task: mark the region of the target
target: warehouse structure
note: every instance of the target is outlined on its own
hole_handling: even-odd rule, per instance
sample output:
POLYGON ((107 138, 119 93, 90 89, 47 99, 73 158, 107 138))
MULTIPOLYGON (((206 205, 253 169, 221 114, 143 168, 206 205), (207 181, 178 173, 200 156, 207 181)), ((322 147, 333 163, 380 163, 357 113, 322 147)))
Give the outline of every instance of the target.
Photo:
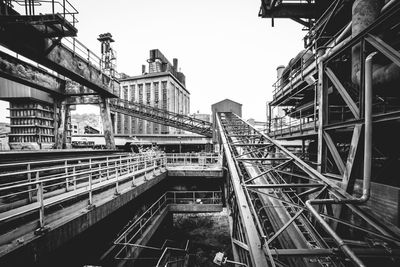
MULTIPOLYGON (((164 55, 158 49, 150 50, 150 57, 148 61, 148 72, 146 72, 146 67, 142 65, 142 74, 138 76, 126 77, 120 80, 121 84, 120 89, 120 97, 121 99, 165 110, 184 115, 188 115, 190 111, 190 94, 185 85, 185 77, 183 73, 178 71, 178 59, 173 58, 173 66, 164 55)), ((116 134, 124 134, 128 135, 143 134, 179 134, 184 132, 182 130, 171 127, 160 125, 160 124, 133 117, 115 112, 112 116, 114 119, 114 128, 116 134)))

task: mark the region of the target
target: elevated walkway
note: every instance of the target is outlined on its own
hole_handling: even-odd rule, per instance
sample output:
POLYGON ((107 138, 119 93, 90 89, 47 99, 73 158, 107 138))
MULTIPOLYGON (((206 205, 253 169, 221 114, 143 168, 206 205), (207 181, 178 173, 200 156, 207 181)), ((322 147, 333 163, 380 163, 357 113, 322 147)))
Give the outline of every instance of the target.
POLYGON ((182 176, 189 177, 194 177, 199 176, 209 178, 219 178, 223 177, 222 160, 222 156, 217 154, 209 153, 169 153, 166 157, 167 163, 166 163, 169 177, 170 176, 178 177, 182 176))
POLYGON ((295 125, 286 125, 276 129, 272 130, 268 133, 269 136, 275 139, 288 139, 286 140, 295 139, 300 139, 306 137, 314 136, 318 134, 318 121, 314 122, 313 120, 312 122, 304 123, 299 123, 295 125))
MULTIPOLYGON (((89 157, 72 157, 38 161, 28 161, 0 164, 0 181, 0 264, 6 262, 20 262, 18 256, 22 253, 27 256, 24 261, 31 259, 34 263, 36 253, 44 254, 54 250, 67 241, 83 232, 94 224, 155 186, 168 177, 168 168, 172 168, 173 176, 189 167, 192 176, 222 177, 222 169, 220 157, 214 154, 193 154, 189 156, 184 154, 167 155, 163 153, 148 152, 139 154, 131 154, 127 153, 119 154, 101 155, 89 157), (181 163, 182 158, 186 159, 181 163)), ((222 210, 222 205, 216 200, 221 198, 221 194, 213 193, 207 196, 202 192, 168 192, 163 195, 169 212, 214 212, 222 210)))

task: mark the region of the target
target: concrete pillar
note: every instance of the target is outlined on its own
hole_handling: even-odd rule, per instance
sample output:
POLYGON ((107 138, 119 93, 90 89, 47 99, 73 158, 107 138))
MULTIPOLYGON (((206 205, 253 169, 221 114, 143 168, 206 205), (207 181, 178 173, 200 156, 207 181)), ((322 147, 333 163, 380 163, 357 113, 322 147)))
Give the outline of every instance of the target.
POLYGON ((60 122, 58 126, 58 131, 56 139, 56 148, 58 149, 62 149, 66 148, 66 136, 68 128, 68 119, 70 111, 69 109, 69 105, 67 105, 65 100, 61 102, 60 107, 60 112, 59 114, 60 118, 60 122))
POLYGON ((54 107, 53 105, 54 113, 53 119, 54 121, 54 138, 55 136, 54 143, 55 143, 54 147, 57 148, 58 140, 59 136, 58 135, 59 124, 58 117, 58 106, 60 102, 56 99, 54 99, 54 107))
POLYGON ((109 103, 107 98, 101 97, 100 98, 100 113, 102 120, 103 127, 103 131, 105 139, 106 148, 109 149, 115 149, 115 143, 112 125, 110 113, 109 103))

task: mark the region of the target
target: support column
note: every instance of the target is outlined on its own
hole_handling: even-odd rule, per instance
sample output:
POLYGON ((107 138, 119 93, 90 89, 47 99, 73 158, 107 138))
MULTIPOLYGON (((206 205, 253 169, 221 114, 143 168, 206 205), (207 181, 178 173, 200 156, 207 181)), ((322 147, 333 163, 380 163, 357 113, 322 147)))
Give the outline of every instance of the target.
POLYGON ((57 99, 53 98, 54 102, 53 106, 54 114, 53 118, 54 122, 53 127, 54 125, 54 148, 57 148, 58 141, 59 137, 58 134, 58 130, 60 126, 59 127, 58 114, 58 107, 60 103, 61 102, 57 99))
POLYGON ((59 114, 60 118, 60 122, 58 126, 58 131, 56 139, 56 148, 58 149, 62 149, 66 148, 66 136, 68 128, 68 119, 70 110, 69 109, 69 105, 67 105, 67 101, 63 100, 60 105, 60 112, 59 114))
POLYGON ((320 61, 319 58, 324 55, 324 49, 319 49, 317 53, 318 53, 318 82, 317 86, 318 104, 319 115, 318 122, 319 120, 318 129, 318 139, 317 162, 317 170, 322 173, 323 161, 325 159, 324 155, 325 151, 324 146, 323 129, 327 116, 327 93, 326 82, 324 79, 324 65, 323 61, 320 61))
POLYGON ((115 143, 113 131, 111 118, 109 104, 108 99, 103 97, 100 97, 100 105, 99 103, 100 109, 100 113, 102 120, 103 127, 103 131, 105 139, 106 148, 109 149, 115 149, 115 143))

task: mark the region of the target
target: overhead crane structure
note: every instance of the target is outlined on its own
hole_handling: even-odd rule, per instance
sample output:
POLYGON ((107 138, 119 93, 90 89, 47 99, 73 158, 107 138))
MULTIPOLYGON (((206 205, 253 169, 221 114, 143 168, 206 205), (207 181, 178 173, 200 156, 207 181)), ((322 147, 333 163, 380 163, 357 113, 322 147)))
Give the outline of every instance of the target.
POLYGON ((233 252, 235 260, 251 266, 347 266, 349 259, 357 266, 365 266, 362 260, 366 257, 374 257, 388 264, 398 261, 400 240, 399 233, 375 219, 361 207, 350 203, 355 198, 307 164, 296 151, 290 151, 266 135, 257 130, 233 113, 226 112, 217 114, 217 125, 221 147, 224 154, 229 172, 227 180, 228 204, 231 213, 230 217, 233 252), (334 201, 324 203, 323 199, 334 199, 334 201), (318 205, 312 206, 319 200, 323 200, 318 205))
POLYGON ((60 74, 85 86, 104 97, 116 97, 117 81, 112 77, 103 72, 104 63, 100 57, 99 57, 76 39, 77 31, 75 24, 77 22, 76 15, 79 12, 67 1, 34 1, 0 0, 0 25, 2 28, 2 34, 0 40, 1 45, 60 74))

